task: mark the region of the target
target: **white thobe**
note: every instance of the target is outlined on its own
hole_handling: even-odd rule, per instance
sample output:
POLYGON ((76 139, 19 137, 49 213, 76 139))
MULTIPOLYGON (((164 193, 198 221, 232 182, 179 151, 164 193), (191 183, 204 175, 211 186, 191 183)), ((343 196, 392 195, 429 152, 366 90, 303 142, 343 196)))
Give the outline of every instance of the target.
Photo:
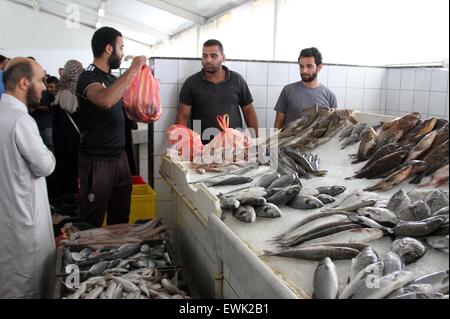
POLYGON ((55 159, 53 155, 44 144, 40 135, 35 120, 28 114, 27 107, 21 101, 9 94, 3 94, 0 103, 0 298, 47 298, 51 296, 55 275, 55 245, 45 177, 51 174, 55 166, 55 159))

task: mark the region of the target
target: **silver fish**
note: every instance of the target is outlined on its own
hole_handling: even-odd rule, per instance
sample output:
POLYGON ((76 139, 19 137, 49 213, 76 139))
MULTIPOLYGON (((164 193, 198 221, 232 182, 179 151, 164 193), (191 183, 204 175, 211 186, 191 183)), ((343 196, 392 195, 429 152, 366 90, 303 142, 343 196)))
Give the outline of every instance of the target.
POLYGON ((399 219, 406 221, 420 221, 428 218, 431 216, 431 212, 430 208, 425 202, 420 200, 411 205, 406 209, 401 212, 397 215, 399 219))
POLYGON ((288 202, 288 206, 295 209, 305 210, 319 208, 324 206, 322 202, 317 198, 312 196, 297 196, 292 199, 292 200, 288 202))
POLYGON ((356 229, 352 229, 319 238, 314 239, 307 242, 303 243, 304 246, 326 242, 342 242, 346 243, 357 242, 367 243, 374 240, 382 238, 384 234, 381 230, 369 228, 358 228, 356 229))
POLYGON ((397 215, 408 208, 411 204, 411 201, 409 197, 405 191, 401 189, 401 190, 397 191, 390 199, 387 206, 387 209, 391 211, 395 214, 397 215))
POLYGON ((432 285, 428 284, 412 284, 401 288, 393 292, 385 298, 388 299, 397 299, 397 298, 406 294, 413 293, 428 293, 432 292, 432 285))
POLYGON ((324 194, 335 197, 336 196, 346 191, 346 187, 344 186, 333 185, 333 186, 318 187, 316 190, 320 193, 318 194, 324 194))
POLYGON ((373 280, 376 278, 381 278, 383 273, 383 262, 379 261, 370 265, 369 265, 362 270, 357 274, 354 277, 349 283, 341 292, 339 295, 339 299, 347 299, 352 297, 355 292, 359 290, 372 284, 373 280))
POLYGON ((410 264, 416 261, 423 256, 426 252, 426 247, 422 243, 417 240, 413 238, 406 237, 401 239, 396 240, 392 243, 391 250, 402 258, 406 265, 410 264))
POLYGON ((395 215, 391 210, 385 208, 377 207, 365 207, 357 209, 357 213, 362 216, 370 217, 372 219, 380 223, 388 223, 396 225, 400 223, 399 219, 395 215))
POLYGON ((310 196, 316 196, 320 194, 316 189, 312 189, 302 188, 298 195, 299 196, 305 196, 303 197, 310 196))
POLYGON ((400 225, 394 228, 394 232, 396 236, 411 236, 415 237, 426 236, 431 234, 435 231, 439 229, 445 222, 446 218, 443 216, 435 216, 419 222, 408 222, 400 225))
POLYGON ((433 286, 433 291, 444 294, 448 294, 449 292, 449 269, 441 271, 435 273, 429 274, 416 279, 410 283, 410 285, 425 284, 429 284, 433 286))
POLYGON ((364 200, 360 200, 353 203, 349 203, 348 206, 343 206, 331 209, 323 209, 321 210, 328 211, 346 211, 348 212, 357 211, 359 208, 372 206, 376 204, 377 200, 373 199, 362 199, 364 200))
POLYGON ((234 198, 230 197, 226 197, 221 194, 218 195, 218 196, 220 203, 221 208, 224 209, 230 209, 234 210, 240 207, 240 202, 234 198))
POLYGON ((394 291, 401 288, 407 284, 413 279, 414 273, 412 272, 402 270, 384 276, 378 279, 376 279, 373 286, 364 286, 357 291, 355 293, 352 297, 354 299, 382 299, 384 298, 394 291))
POLYGON ((297 178, 294 174, 289 174, 291 175, 285 175, 279 178, 272 182, 268 188, 283 188, 287 187, 291 185, 295 182, 297 178))
POLYGON ((421 200, 424 201, 430 193, 434 191, 435 190, 426 190, 416 189, 407 193, 407 194, 411 201, 411 203, 414 203, 421 200))
POLYGON ((403 261, 401 257, 396 253, 392 251, 389 251, 382 259, 382 261, 384 265, 383 274, 385 275, 401 270, 403 270, 405 266, 403 261))
POLYGON ((444 295, 439 293, 433 292, 419 293, 421 292, 410 292, 412 293, 408 293, 391 298, 389 299, 449 299, 444 295))
POLYGON ((221 179, 220 181, 214 182, 205 183, 209 186, 215 187, 219 186, 238 185, 249 183, 253 181, 253 178, 236 175, 234 176, 228 176, 221 179))
POLYGON ((267 203, 267 200, 263 197, 259 197, 261 198, 247 198, 241 199, 240 204, 241 205, 254 206, 254 207, 263 205, 267 203))
POLYGON ((240 206, 238 209, 233 212, 233 216, 239 220, 244 222, 247 223, 251 223, 255 222, 256 218, 256 214, 255 209, 251 206, 240 206))
POLYGON ((381 230, 388 234, 392 234, 393 230, 390 228, 380 225, 379 223, 372 219, 368 217, 363 216, 356 214, 349 214, 347 218, 351 221, 362 225, 368 227, 381 230))
POLYGON ((256 215, 257 217, 270 218, 277 218, 282 216, 281 210, 275 205, 271 203, 266 203, 265 205, 259 206, 255 208, 256 215))
POLYGON ((352 259, 351 263, 351 267, 350 280, 351 280, 362 270, 366 268, 366 267, 379 261, 379 257, 377 253, 370 247, 367 247, 367 248, 360 252, 356 257, 352 259))
POLYGON ((314 289, 313 298, 318 299, 336 299, 339 289, 338 277, 337 274, 336 267, 332 260, 328 256, 320 261, 315 271, 314 276, 313 285, 314 289))
POLYGON ((275 256, 295 258, 306 260, 321 260, 327 257, 334 260, 347 259, 353 258, 359 254, 359 251, 355 249, 345 247, 341 247, 325 246, 319 245, 321 246, 315 246, 303 247, 292 249, 288 249, 277 252, 265 251, 265 255, 270 256, 275 256))
POLYGON ((449 198, 440 191, 437 190, 432 192, 426 197, 425 202, 430 208, 432 214, 441 209, 449 206, 449 198))
POLYGON ((281 206, 286 204, 292 200, 300 191, 301 190, 301 186, 295 185, 296 186, 291 186, 284 189, 278 192, 267 199, 267 203, 272 203, 278 206, 281 206))
POLYGON ((442 235, 440 236, 427 236, 425 240, 428 245, 433 248, 442 250, 450 248, 449 247, 449 235, 442 235))
POLYGON ((267 188, 276 180, 281 177, 279 173, 268 173, 258 178, 255 182, 255 186, 267 188))
POLYGON ((335 198, 329 195, 323 194, 318 194, 320 195, 314 196, 318 199, 325 205, 325 204, 329 204, 335 202, 336 200, 335 198))

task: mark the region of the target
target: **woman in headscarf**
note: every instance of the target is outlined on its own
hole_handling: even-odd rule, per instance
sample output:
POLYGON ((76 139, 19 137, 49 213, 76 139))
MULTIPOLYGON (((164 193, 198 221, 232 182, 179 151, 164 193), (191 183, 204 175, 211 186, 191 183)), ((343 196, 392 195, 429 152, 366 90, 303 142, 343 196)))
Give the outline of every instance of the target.
POLYGON ((77 115, 78 103, 75 91, 77 81, 79 76, 83 70, 82 64, 76 60, 69 60, 65 65, 60 80, 59 91, 55 99, 54 105, 53 126, 53 139, 56 162, 55 172, 57 183, 53 198, 58 197, 64 194, 76 194, 78 191, 78 151, 80 143, 80 134, 77 124, 77 115))

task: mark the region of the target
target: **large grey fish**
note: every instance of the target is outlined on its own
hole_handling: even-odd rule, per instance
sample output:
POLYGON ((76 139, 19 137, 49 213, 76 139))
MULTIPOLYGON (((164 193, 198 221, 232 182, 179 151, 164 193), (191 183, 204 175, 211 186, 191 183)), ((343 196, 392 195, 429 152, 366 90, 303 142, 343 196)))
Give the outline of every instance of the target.
POLYGON ((303 197, 310 196, 316 196, 320 194, 316 189, 314 189, 302 188, 298 195, 299 196, 305 196, 303 197))
POLYGON ((387 234, 392 234, 393 232, 392 228, 385 227, 374 220, 368 217, 363 216, 353 213, 355 214, 350 214, 348 215, 348 219, 353 222, 368 227, 381 230, 385 232, 387 234))
POLYGON ((341 145, 341 149, 345 149, 347 146, 352 145, 357 143, 360 138, 361 137, 357 134, 353 134, 351 135, 345 139, 341 145))
POLYGON ((219 186, 238 185, 245 184, 250 182, 254 179, 253 178, 236 175, 233 175, 222 178, 220 181, 210 182, 203 182, 209 186, 215 187, 219 186))
POLYGON ((432 216, 445 215, 449 215, 449 206, 446 206, 437 211, 432 214, 432 216))
POLYGON ((320 193, 318 194, 323 194, 335 197, 336 196, 346 191, 346 187, 344 186, 332 185, 334 186, 329 186, 319 187, 315 189, 320 193))
POLYGON ((361 226, 354 223, 344 222, 342 223, 338 223, 334 226, 327 227, 327 228, 301 236, 298 236, 294 238, 280 242, 280 246, 288 247, 289 246, 291 247, 300 245, 307 242, 310 243, 314 240, 322 238, 325 238, 334 234, 340 233, 344 231, 356 229, 360 229, 361 226))
POLYGON ((261 206, 267 203, 267 200, 263 197, 257 197, 255 198, 245 198, 240 200, 240 205, 255 206, 253 207, 260 206, 261 206))
POLYGON ((267 199, 267 203, 272 203, 278 206, 286 205, 289 202, 300 192, 302 186, 294 185, 281 190, 267 199))
POLYGON ((341 141, 346 138, 350 136, 351 135, 354 128, 354 125, 350 125, 344 128, 339 136, 339 141, 341 141))
POLYGON ((341 247, 325 246, 319 245, 317 246, 301 247, 293 249, 288 249, 277 252, 265 251, 265 255, 270 256, 275 256, 295 258, 306 260, 312 260, 318 261, 323 259, 327 257, 331 258, 332 260, 349 259, 353 258, 359 254, 359 251, 355 249, 345 247, 341 247))
POLYGON ((431 212, 430 208, 425 202, 420 200, 411 205, 406 209, 401 212, 397 215, 401 220, 408 221, 421 221, 430 217, 431 216, 431 212))
POLYGON ((343 231, 330 235, 314 239, 303 243, 304 246, 309 245, 317 244, 327 242, 346 242, 344 243, 358 242, 367 243, 371 241, 379 239, 383 237, 383 231, 377 229, 367 228, 356 228, 343 231))
POLYGON ((435 216, 418 222, 407 222, 398 226, 394 228, 394 234, 397 236, 414 236, 412 237, 426 236, 431 234, 435 231, 439 229, 445 223, 446 219, 444 216, 435 216))
POLYGON ((281 177, 280 174, 275 172, 276 173, 268 173, 258 178, 255 182, 255 186, 260 187, 268 188, 275 180, 281 177))
POLYGON ((403 287, 393 292, 385 298, 388 299, 395 299, 406 294, 411 293, 428 293, 432 292, 432 285, 428 284, 412 284, 403 287))
POLYGON ((352 297, 352 299, 382 299, 384 298, 394 291, 399 289, 410 283, 414 276, 413 272, 401 270, 384 276, 378 279, 375 279, 374 285, 368 287, 364 286, 357 291, 355 293, 352 297))
POLYGON ((251 223, 255 222, 256 218, 256 214, 255 209, 251 206, 240 206, 238 209, 233 212, 233 216, 239 220, 244 222, 247 223, 251 223))
POLYGON ((379 256, 370 246, 359 253, 356 257, 352 259, 351 264, 350 280, 351 280, 362 270, 366 268, 366 267, 379 261, 379 256))
POLYGON ((409 197, 404 190, 401 189, 395 193, 390 199, 387 206, 387 209, 391 211, 395 214, 397 215, 406 209, 411 205, 411 201, 409 197))
POLYGON ((343 289, 339 295, 339 299, 346 299, 351 298, 354 293, 359 290, 366 286, 370 285, 374 279, 382 277, 383 273, 383 264, 381 261, 377 261, 377 262, 367 266, 357 274, 354 277, 344 289, 343 289))
POLYGON ((392 251, 390 251, 386 253, 382 259, 382 261, 384 265, 383 274, 385 275, 401 270, 403 270, 405 266, 403 259, 396 253, 392 251))
POLYGON ((363 199, 353 203, 349 203, 348 206, 343 206, 331 209, 324 209, 327 211, 345 211, 350 212, 357 211, 357 209, 364 207, 372 206, 376 204, 377 200, 375 199, 363 199))
POLYGON ((430 236, 426 237, 425 241, 429 246, 433 248, 442 250, 450 248, 449 247, 449 235, 443 235, 439 236, 430 236))
POLYGON ((336 299, 339 289, 338 277, 337 274, 336 267, 332 260, 328 256, 320 261, 315 271, 314 275, 313 286, 314 290, 313 294, 313 298, 318 299, 336 299))
POLYGON ((413 238, 406 237, 401 239, 396 240, 392 243, 391 250, 402 258, 406 265, 410 264, 414 262, 423 256, 426 252, 426 247, 422 243, 417 240, 413 238))
POLYGON ((298 153, 291 149, 287 148, 282 148, 283 152, 299 165, 308 173, 312 174, 316 176, 322 176, 326 175, 327 171, 319 171, 315 169, 311 162, 307 160, 304 156, 298 153))
POLYGON ((396 225, 400 223, 400 221, 394 213, 390 210, 385 208, 377 207, 364 207, 358 209, 357 212, 359 215, 369 217, 379 223, 387 223, 396 225))
POLYGON ((234 210, 240 207, 240 202, 234 198, 230 197, 225 197, 224 195, 220 194, 218 196, 220 203, 221 208, 224 209, 230 209, 234 210))
POLYGON ((429 133, 410 151, 405 161, 415 160, 417 159, 429 149, 434 141, 438 133, 437 131, 433 131, 429 133))
POLYGON ((317 198, 312 196, 301 196, 297 195, 290 201, 289 201, 287 205, 292 208, 296 209, 305 210, 319 208, 324 206, 322 202, 317 198))
POLYGON ((281 210, 275 205, 271 203, 267 203, 261 206, 255 207, 256 216, 258 217, 269 218, 277 218, 282 216, 281 210))
POLYGON ((355 202, 354 201, 366 198, 366 193, 361 190, 356 190, 358 191, 354 191, 350 192, 350 194, 343 198, 340 202, 333 206, 333 208, 338 208, 336 207, 344 206, 351 202, 355 202))
POLYGON ((440 191, 438 190, 437 190, 430 193, 425 200, 425 203, 430 207, 431 213, 432 214, 441 209, 449 206, 449 198, 440 191))
POLYGON ((416 279, 410 283, 410 285, 427 284, 429 284, 433 286, 433 291, 444 294, 448 294, 449 292, 449 269, 445 270, 426 275, 416 279))
POLYGON ((289 174, 291 175, 285 175, 277 179, 270 184, 268 188, 282 188, 287 187, 291 185, 295 182, 297 178, 294 174, 289 174))
POLYGON ((237 190, 223 194, 227 197, 232 197, 239 201, 243 199, 250 198, 256 198, 265 197, 267 196, 267 192, 264 188, 260 187, 250 187, 239 190, 237 190))
POLYGON ((332 196, 324 194, 321 194, 314 196, 315 197, 321 201, 324 205, 332 203, 336 201, 336 199, 332 196))
POLYGON ((301 246, 304 247, 308 247, 321 245, 324 246, 343 247, 352 248, 357 250, 361 252, 363 250, 369 247, 369 245, 365 243, 355 242, 348 243, 324 242, 324 243, 308 245, 309 246, 301 246))
POLYGON ((406 293, 389 299, 449 299, 443 294, 442 294, 435 292, 423 292, 425 293, 417 292, 413 292, 409 293, 406 293))
POLYGON ((418 189, 414 189, 407 193, 407 194, 411 201, 411 203, 414 203, 421 200, 424 201, 430 193, 434 191, 434 190, 427 189, 427 190, 418 189))

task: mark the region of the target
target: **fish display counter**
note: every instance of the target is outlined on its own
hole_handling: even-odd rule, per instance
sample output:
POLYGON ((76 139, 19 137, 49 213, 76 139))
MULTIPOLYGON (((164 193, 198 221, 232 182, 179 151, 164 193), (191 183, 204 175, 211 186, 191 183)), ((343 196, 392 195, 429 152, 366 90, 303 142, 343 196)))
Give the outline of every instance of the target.
MULTIPOLYGON (((343 186, 344 192, 335 196, 335 202, 306 210, 280 205, 280 218, 264 218, 257 214, 254 222, 246 223, 233 216, 233 211, 221 208, 220 195, 235 192, 251 183, 235 186, 207 186, 203 183, 195 182, 217 174, 212 173, 200 174, 189 168, 183 163, 164 156, 160 170, 161 175, 172 187, 174 199, 174 209, 172 219, 174 226, 176 250, 181 262, 192 274, 202 296, 212 298, 313 298, 321 279, 318 265, 323 265, 320 256, 327 253, 313 245, 304 250, 290 251, 293 255, 300 254, 302 258, 282 254, 278 257, 276 252, 280 251, 280 235, 287 232, 293 225, 345 203, 349 196, 360 193, 381 180, 357 179, 349 179, 356 171, 364 166, 363 162, 352 165, 352 158, 348 155, 358 153, 358 144, 354 144, 342 149, 338 133, 332 139, 310 151, 320 160, 320 170, 327 170, 327 175, 308 179, 301 178, 302 191, 315 190, 321 187, 336 185, 343 186)), ((378 258, 383 258, 393 249, 393 242, 397 239, 391 231, 377 224, 379 229, 366 228, 374 231, 363 234, 356 230, 354 239, 347 240, 350 244, 330 251, 337 276, 334 285, 326 280, 322 290, 336 290, 335 297, 346 289, 350 277, 355 278, 354 252, 357 242, 363 242, 378 258)), ((427 245, 423 252, 412 261, 407 263, 402 272, 392 282, 402 280, 401 275, 408 276, 409 283, 413 279, 441 271, 446 271, 447 284, 442 293, 448 295, 448 274, 449 264, 447 235, 447 251, 433 248, 427 245)), ((404 182, 387 190, 367 193, 374 202, 386 204, 395 194, 413 192, 418 189, 417 185, 404 182)), ((394 118, 386 116, 354 112, 353 116, 360 122, 375 125, 381 121, 387 122, 394 118)), ((270 166, 260 166, 245 173, 245 176, 256 177, 272 171, 270 166)), ((339 236, 323 234, 326 242, 339 241, 339 236)), ((432 188, 448 193, 448 184, 432 188)), ((310 242, 317 245, 325 241, 312 236, 310 242)), ((394 289, 396 283, 391 285, 391 293, 394 289)), ((287 248, 296 248, 286 244, 287 248)), ((377 297, 369 293, 367 296, 377 297)))

